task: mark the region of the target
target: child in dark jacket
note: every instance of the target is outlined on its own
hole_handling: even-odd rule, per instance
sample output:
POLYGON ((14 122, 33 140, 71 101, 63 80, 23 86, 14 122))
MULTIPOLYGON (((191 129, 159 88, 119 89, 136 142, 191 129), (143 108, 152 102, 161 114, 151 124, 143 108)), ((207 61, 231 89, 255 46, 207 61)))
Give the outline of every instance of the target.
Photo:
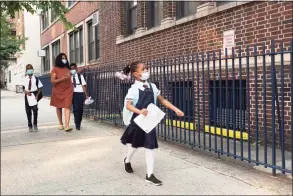
POLYGON ((25 95, 25 106, 27 117, 28 122, 29 132, 36 131, 38 131, 38 104, 30 106, 28 100, 28 96, 32 96, 34 95, 36 100, 39 101, 42 97, 42 88, 43 86, 40 80, 33 75, 34 70, 32 65, 30 64, 29 63, 26 67, 26 75, 23 88, 25 95), (32 112, 34 117, 33 124, 32 122, 32 112))

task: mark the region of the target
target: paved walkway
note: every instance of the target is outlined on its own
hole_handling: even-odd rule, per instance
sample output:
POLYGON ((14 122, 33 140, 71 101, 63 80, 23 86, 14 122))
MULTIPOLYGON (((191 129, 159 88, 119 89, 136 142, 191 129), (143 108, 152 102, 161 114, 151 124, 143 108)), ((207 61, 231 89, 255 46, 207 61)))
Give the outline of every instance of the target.
POLYGON ((77 195, 84 194, 99 195, 103 194, 112 195, 116 194, 173 195, 183 194, 196 195, 278 195, 292 194, 292 182, 287 178, 275 178, 265 173, 260 172, 245 164, 241 165, 221 160, 217 160, 215 156, 201 153, 194 150, 177 147, 168 143, 160 142, 160 148, 156 151, 155 172, 156 176, 164 182, 163 186, 155 187, 144 182, 145 172, 145 156, 143 148, 134 155, 132 163, 135 173, 130 175, 124 172, 122 162, 126 150, 119 140, 123 130, 109 125, 91 121, 84 121, 82 131, 67 133, 56 130, 56 118, 54 108, 49 106, 49 100, 43 99, 40 103, 40 131, 35 133, 27 133, 26 118, 23 103, 23 95, 17 95, 11 92, 1 91, 1 194, 22 194, 29 195, 36 194, 77 195))

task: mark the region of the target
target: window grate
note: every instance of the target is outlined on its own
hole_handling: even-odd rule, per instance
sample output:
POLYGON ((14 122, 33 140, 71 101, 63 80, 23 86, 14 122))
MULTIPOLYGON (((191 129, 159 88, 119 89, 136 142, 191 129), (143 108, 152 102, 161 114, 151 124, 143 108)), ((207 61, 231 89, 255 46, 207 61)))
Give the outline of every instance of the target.
POLYGON ((210 124, 214 126, 220 126, 231 129, 233 128, 233 121, 235 121, 235 125, 236 129, 244 129, 246 120, 245 116, 246 108, 246 80, 231 80, 225 81, 227 80, 222 80, 221 82, 217 80, 218 81, 210 81, 209 86, 210 84, 209 93, 209 112, 210 124), (234 86, 233 84, 234 81, 234 86))

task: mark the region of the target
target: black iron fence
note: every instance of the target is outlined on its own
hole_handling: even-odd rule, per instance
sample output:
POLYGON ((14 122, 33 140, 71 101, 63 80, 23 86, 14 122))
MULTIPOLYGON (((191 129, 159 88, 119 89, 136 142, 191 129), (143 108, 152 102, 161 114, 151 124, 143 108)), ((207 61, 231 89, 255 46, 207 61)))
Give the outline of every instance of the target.
MULTIPOLYGON (((274 175, 279 171, 292 174, 292 155, 293 143, 292 130, 293 110, 292 106, 293 54, 293 40, 289 43, 277 43, 273 41, 268 45, 261 45, 233 48, 231 52, 227 50, 223 51, 214 51, 197 53, 184 56, 170 57, 146 62, 152 75, 150 81, 156 84, 165 98, 184 111, 185 115, 182 119, 177 117, 169 110, 162 108, 167 115, 158 126, 157 131, 158 136, 166 140, 174 141, 216 152, 218 156, 225 155, 258 165, 262 165, 267 168, 271 168, 274 175)), ((108 65, 104 67, 89 69, 84 72, 87 83, 88 94, 95 100, 94 104, 85 107, 85 116, 111 122, 117 125, 123 125, 122 114, 124 98, 133 81, 129 82, 115 78, 115 72, 122 70, 123 65, 108 65)))

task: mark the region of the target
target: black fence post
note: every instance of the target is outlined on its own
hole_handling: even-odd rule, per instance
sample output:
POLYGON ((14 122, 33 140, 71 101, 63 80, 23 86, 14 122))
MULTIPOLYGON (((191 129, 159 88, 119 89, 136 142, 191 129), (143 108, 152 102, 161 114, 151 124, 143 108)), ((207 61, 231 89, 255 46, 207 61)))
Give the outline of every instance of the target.
POLYGON ((275 47, 274 45, 275 43, 273 39, 271 42, 271 70, 272 88, 272 163, 273 169, 272 167, 272 172, 275 177, 276 173, 276 168, 275 170, 276 162, 276 146, 275 124, 275 113, 276 95, 276 91, 275 68, 275 47))

